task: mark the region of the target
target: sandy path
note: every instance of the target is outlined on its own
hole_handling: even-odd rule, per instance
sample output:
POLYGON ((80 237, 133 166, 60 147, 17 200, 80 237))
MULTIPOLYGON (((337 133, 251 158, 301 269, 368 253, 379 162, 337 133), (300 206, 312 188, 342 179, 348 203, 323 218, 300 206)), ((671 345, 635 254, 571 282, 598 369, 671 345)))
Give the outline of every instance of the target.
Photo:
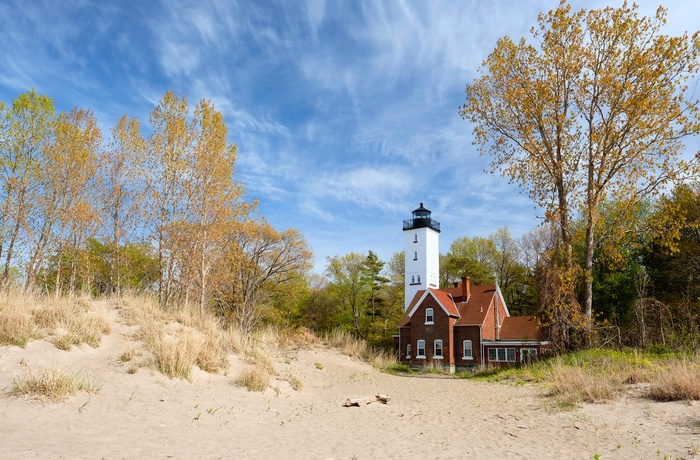
POLYGON ((536 385, 494 384, 452 379, 401 377, 382 373, 361 362, 319 347, 288 352, 278 358, 277 369, 280 375, 295 374, 305 383, 301 392, 294 391, 286 381, 277 381, 264 393, 251 393, 232 384, 237 371, 235 362, 228 377, 196 371, 192 382, 173 380, 146 368, 129 375, 128 366, 118 361, 131 331, 117 321, 114 330, 97 350, 84 345, 69 352, 60 351, 47 341, 31 342, 26 349, 0 346, 0 389, 9 385, 15 375, 52 366, 85 371, 103 386, 97 394, 82 393, 61 404, 49 404, 23 398, 7 397, 0 399, 0 459, 216 459, 220 458, 363 459, 379 458, 572 459, 636 459, 692 458, 700 446, 700 403, 655 403, 631 396, 612 404, 589 405, 570 411, 555 411, 536 385), (371 396, 381 392, 393 397, 388 405, 376 403, 361 407, 341 407, 346 398, 371 396))

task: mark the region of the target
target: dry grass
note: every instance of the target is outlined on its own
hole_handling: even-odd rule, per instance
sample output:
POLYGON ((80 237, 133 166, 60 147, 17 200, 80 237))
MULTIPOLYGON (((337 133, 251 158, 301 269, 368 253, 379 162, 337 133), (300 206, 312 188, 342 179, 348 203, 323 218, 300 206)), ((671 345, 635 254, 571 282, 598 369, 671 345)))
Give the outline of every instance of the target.
POLYGON ((700 365, 696 362, 692 362, 688 360, 680 360, 671 364, 667 367, 659 370, 658 376, 652 384, 650 390, 650 398, 660 401, 685 401, 700 400, 700 365))
POLYGON ((52 343, 59 349, 70 350, 73 345, 80 345, 84 342, 94 348, 99 347, 103 335, 111 332, 111 328, 109 322, 102 316, 98 316, 86 314, 78 314, 70 317, 59 325, 64 332, 51 339, 52 343))
POLYGON ((293 390, 298 391, 296 392, 302 391, 303 387, 303 381, 298 377, 294 375, 288 375, 286 379, 290 385, 293 390))
POLYGON ((69 350, 72 346, 86 343, 93 347, 98 347, 103 335, 111 332, 110 324, 102 314, 90 311, 90 305, 86 300, 81 298, 72 300, 42 297, 14 292, 1 294, 0 303, 0 345, 16 345, 24 347, 31 340, 42 338, 47 335, 54 336, 50 340, 60 349, 69 350))
POLYGON ((8 394, 14 396, 28 396, 43 400, 48 400, 54 402, 61 402, 80 391, 84 391, 92 393, 96 393, 100 388, 85 375, 73 372, 69 372, 58 368, 44 370, 37 374, 30 373, 23 377, 15 377, 7 392, 8 394))
POLYGON ((542 383, 548 395, 553 397, 556 402, 567 408, 586 402, 594 403, 611 401, 633 388, 642 389, 647 397, 661 401, 686 400, 700 400, 700 361, 696 355, 688 356, 681 353, 660 355, 632 349, 620 351, 604 349, 587 349, 536 362, 522 367, 500 368, 490 368, 459 374, 465 378, 480 378, 492 381, 507 380, 521 382, 526 381, 542 383), (649 384, 642 387, 635 386, 638 384, 649 384))
POLYGON ((342 353, 348 356, 357 358, 370 364, 374 367, 381 370, 389 370, 395 367, 397 363, 396 358, 391 354, 380 350, 376 350, 369 346, 366 341, 357 338, 348 332, 337 330, 324 337, 328 346, 338 349, 342 353))
POLYGON ((199 349, 197 342, 191 334, 185 334, 178 338, 165 337, 156 344, 152 349, 157 369, 164 374, 172 378, 176 377, 190 380, 193 366, 197 361, 199 349))
POLYGON ((276 371, 273 358, 266 348, 262 345, 257 347, 253 347, 248 350, 246 354, 246 358, 249 364, 253 365, 257 368, 269 375, 276 375, 276 371))
POLYGON ((566 406, 571 406, 579 404, 582 402, 597 402, 610 401, 615 399, 622 388, 621 382, 612 381, 609 376, 590 374, 581 368, 558 365, 552 369, 551 374, 548 379, 548 394, 554 397, 562 404, 566 406))
POLYGON ((0 311, 0 345, 9 346, 15 345, 16 346, 25 347, 29 341, 43 337, 43 333, 36 325, 30 315, 21 311, 9 309, 0 311))
POLYGON ((236 382, 239 386, 245 387, 249 391, 263 392, 270 386, 270 374, 265 369, 255 365, 249 365, 244 368, 241 374, 237 377, 236 382))
POLYGON ((196 365, 201 369, 209 373, 226 372, 228 367, 227 356, 231 348, 230 344, 232 340, 228 333, 219 326, 213 316, 201 314, 198 310, 182 308, 163 311, 152 298, 123 298, 118 302, 118 307, 129 325, 140 326, 135 338, 142 340, 147 350, 152 354, 153 366, 159 371, 172 378, 183 378, 190 381, 193 367, 196 365))

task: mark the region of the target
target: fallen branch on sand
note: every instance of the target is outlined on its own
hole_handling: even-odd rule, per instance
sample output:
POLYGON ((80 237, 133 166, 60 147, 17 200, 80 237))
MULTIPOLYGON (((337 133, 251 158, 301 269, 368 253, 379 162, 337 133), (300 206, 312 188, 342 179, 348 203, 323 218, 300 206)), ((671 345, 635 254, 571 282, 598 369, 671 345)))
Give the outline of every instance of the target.
POLYGON ((380 402, 386 405, 391 399, 388 395, 382 394, 378 394, 373 397, 369 397, 354 399, 347 399, 343 406, 348 407, 354 406, 358 407, 369 404, 375 402, 380 402))

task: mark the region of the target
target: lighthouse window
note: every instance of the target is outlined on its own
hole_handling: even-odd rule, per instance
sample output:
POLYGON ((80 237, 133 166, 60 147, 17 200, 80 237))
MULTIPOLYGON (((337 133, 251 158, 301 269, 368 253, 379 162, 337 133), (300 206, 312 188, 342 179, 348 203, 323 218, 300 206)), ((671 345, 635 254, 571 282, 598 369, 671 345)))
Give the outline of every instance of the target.
POLYGON ((421 281, 420 280, 420 275, 417 275, 417 282, 419 285, 421 281))
POLYGON ((417 243, 418 241, 417 234, 414 234, 414 243, 417 243))
POLYGON ((417 260, 417 251, 414 251, 414 259, 412 260, 417 260))
POLYGON ((412 276, 411 283, 411 284, 415 284, 415 276, 412 276))

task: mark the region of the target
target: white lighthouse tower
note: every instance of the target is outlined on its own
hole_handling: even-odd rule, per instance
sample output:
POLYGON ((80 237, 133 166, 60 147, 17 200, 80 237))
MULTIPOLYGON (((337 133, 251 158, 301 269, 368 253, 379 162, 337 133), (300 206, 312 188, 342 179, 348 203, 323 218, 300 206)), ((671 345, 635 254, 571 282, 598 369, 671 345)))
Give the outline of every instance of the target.
POLYGON ((431 218, 431 212, 420 203, 420 207, 413 211, 412 219, 403 221, 403 230, 405 237, 405 304, 403 308, 407 309, 415 294, 420 290, 439 287, 439 243, 440 223, 431 218))

